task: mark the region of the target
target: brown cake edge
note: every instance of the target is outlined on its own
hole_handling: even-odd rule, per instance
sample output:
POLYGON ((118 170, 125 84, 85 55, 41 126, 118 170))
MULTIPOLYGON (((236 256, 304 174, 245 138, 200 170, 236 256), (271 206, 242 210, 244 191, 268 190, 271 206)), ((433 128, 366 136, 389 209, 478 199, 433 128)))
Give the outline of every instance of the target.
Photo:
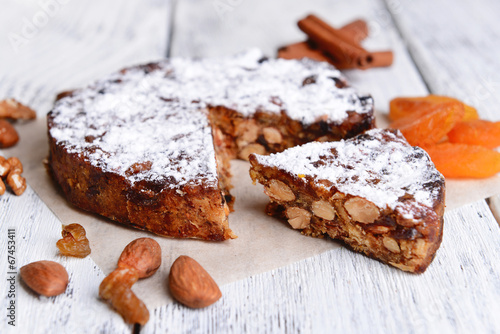
POLYGON ((192 238, 215 241, 222 241, 236 237, 229 227, 228 218, 229 208, 226 203, 223 192, 217 188, 208 188, 201 186, 185 186, 178 189, 167 189, 160 185, 148 182, 140 182, 133 185, 122 176, 114 173, 105 172, 86 161, 78 154, 67 152, 63 146, 56 143, 54 139, 50 138, 48 165, 51 175, 63 192, 67 200, 78 208, 98 214, 128 226, 152 232, 159 235, 178 238, 192 238))

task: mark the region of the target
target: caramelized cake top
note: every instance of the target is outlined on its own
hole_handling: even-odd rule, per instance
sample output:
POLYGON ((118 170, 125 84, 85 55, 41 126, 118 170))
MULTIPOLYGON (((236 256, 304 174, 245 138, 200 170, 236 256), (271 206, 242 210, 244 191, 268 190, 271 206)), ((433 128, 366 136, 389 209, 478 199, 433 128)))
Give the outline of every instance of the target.
POLYGON ((266 60, 258 50, 251 51, 229 58, 193 60, 176 58, 146 65, 129 68, 113 74, 83 89, 77 90, 57 102, 49 116, 50 136, 70 153, 81 154, 84 159, 106 172, 118 173, 134 183, 142 180, 166 183, 169 188, 177 188, 188 184, 217 186, 216 164, 210 125, 207 118, 208 107, 221 106, 235 110, 247 118, 259 111, 274 113, 285 112, 291 118, 308 125, 320 120, 341 124, 348 116, 348 111, 359 113, 372 113, 374 103, 370 97, 361 97, 351 88, 347 86, 340 72, 328 64, 309 60, 266 60))
POLYGON ((268 156, 254 155, 256 161, 261 165, 276 168, 294 176, 305 183, 312 182, 318 186, 336 190, 348 195, 363 197, 383 209, 388 208, 400 212, 405 218, 410 219, 418 218, 419 213, 432 209, 440 198, 444 184, 444 178, 436 169, 426 152, 420 148, 410 146, 398 130, 392 130, 372 129, 356 137, 338 142, 313 142, 288 149, 283 152, 268 156))

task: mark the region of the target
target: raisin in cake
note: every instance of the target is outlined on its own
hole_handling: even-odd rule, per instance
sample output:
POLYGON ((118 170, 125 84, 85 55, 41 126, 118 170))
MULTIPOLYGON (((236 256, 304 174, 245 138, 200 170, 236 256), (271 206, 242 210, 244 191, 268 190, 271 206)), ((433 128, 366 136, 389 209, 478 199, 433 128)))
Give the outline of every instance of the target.
POLYGON ((420 148, 410 146, 399 131, 374 129, 349 140, 325 143, 310 143, 268 156, 250 155, 251 168, 250 173, 253 180, 257 180, 265 186, 265 191, 271 201, 266 210, 271 215, 286 219, 294 229, 301 229, 303 234, 319 237, 325 235, 342 240, 356 250, 406 271, 418 273, 423 272, 431 262, 441 242, 442 237, 445 187, 444 178, 435 168, 427 154, 420 148))
POLYGON ((228 226, 227 217, 231 204, 229 162, 233 157, 247 158, 250 153, 269 153, 314 140, 336 140, 353 136, 373 127, 373 102, 370 96, 360 96, 348 86, 339 71, 327 64, 308 60, 266 60, 259 51, 253 50, 236 56, 220 59, 193 60, 177 58, 125 69, 96 82, 86 88, 63 94, 48 116, 50 154, 49 165, 53 175, 69 201, 78 207, 110 218, 116 221, 165 236, 223 240, 234 237, 228 226))

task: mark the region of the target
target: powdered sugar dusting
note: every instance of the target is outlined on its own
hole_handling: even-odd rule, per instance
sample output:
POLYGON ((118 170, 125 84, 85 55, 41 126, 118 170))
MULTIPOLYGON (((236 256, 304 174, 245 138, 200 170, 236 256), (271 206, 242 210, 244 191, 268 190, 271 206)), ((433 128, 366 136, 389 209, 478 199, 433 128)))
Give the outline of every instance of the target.
POLYGON ((70 153, 82 153, 91 164, 104 170, 127 176, 132 183, 142 180, 162 182, 168 180, 170 187, 178 187, 190 183, 218 184, 215 157, 210 128, 206 115, 206 106, 223 106, 234 109, 248 117, 259 111, 274 113, 286 112, 290 118, 298 120, 307 125, 320 119, 340 123, 348 117, 347 111, 362 113, 371 113, 373 109, 371 98, 361 99, 351 87, 337 88, 335 82, 343 79, 339 71, 327 64, 306 60, 274 60, 262 61, 263 55, 259 50, 251 50, 237 56, 219 59, 194 60, 175 58, 148 65, 131 68, 111 75, 57 102, 52 112, 52 126, 49 133, 59 144, 63 144, 70 153))
POLYGON ((201 107, 194 108, 174 101, 165 103, 157 93, 157 89, 147 89, 133 81, 125 80, 118 84, 99 82, 94 89, 86 89, 72 97, 61 100, 54 109, 54 124, 50 131, 51 135, 64 145, 69 153, 82 153, 91 164, 104 170, 126 176, 132 183, 143 180, 167 183, 168 187, 176 188, 189 183, 217 187, 217 175, 214 148, 212 142, 211 130, 205 113, 201 107), (144 164, 147 168, 134 168, 136 164, 144 164), (101 89, 106 89, 106 94, 100 94, 101 89))
POLYGON ((387 130, 373 129, 360 136, 345 141, 324 143, 313 142, 268 156, 257 156, 257 161, 261 164, 278 168, 290 174, 295 175, 304 174, 306 178, 298 178, 306 183, 309 176, 316 180, 327 180, 333 183, 333 187, 346 194, 363 197, 382 208, 389 208, 398 211, 407 218, 411 218, 419 206, 425 206, 431 208, 440 195, 438 187, 431 187, 435 181, 443 182, 444 178, 435 168, 425 151, 417 147, 411 147, 399 132, 394 133, 387 130), (413 200, 401 202, 397 200, 404 196, 413 200))

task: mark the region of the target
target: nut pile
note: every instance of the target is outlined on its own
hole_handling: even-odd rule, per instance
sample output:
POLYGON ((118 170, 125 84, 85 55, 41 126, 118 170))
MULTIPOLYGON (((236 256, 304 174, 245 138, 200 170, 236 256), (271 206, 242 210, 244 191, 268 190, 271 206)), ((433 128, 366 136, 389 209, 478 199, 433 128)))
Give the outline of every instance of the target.
POLYGON ((12 157, 8 159, 0 155, 0 195, 4 194, 6 190, 5 181, 17 196, 23 194, 27 187, 25 178, 21 176, 23 169, 23 165, 17 157, 12 157))
POLYGON ((36 118, 36 112, 30 108, 24 105, 13 99, 6 99, 1 101, 0 102, 0 148, 6 148, 14 146, 19 140, 19 136, 12 124, 5 119, 14 120, 30 120, 36 118))
MULTIPOLYGON (((123 251, 118 261, 117 268, 102 281, 99 288, 99 296, 111 305, 120 314, 127 323, 145 325, 149 319, 149 312, 146 306, 134 293, 131 288, 138 279, 152 276, 157 271, 161 264, 161 248, 156 241, 150 238, 139 238, 128 244, 123 251)), ((172 296, 181 303, 192 308, 203 308, 216 302, 222 295, 219 288, 213 279, 199 263, 187 256, 180 256, 172 265, 168 279, 168 283, 172 296)))
MULTIPOLYGON (((113 307, 123 318, 127 323, 145 325, 149 319, 149 312, 145 304, 132 292, 132 287, 139 279, 150 277, 157 271, 161 264, 161 249, 158 243, 150 238, 139 238, 129 243, 122 252, 118 261, 117 268, 102 281, 99 287, 99 296, 113 307)), ((181 256, 173 263, 168 279, 168 283, 172 296, 181 303, 192 308, 203 308, 216 302, 222 295, 219 288, 213 279, 199 263, 187 256, 181 256)), ((69 281, 66 269, 57 262, 49 261, 37 261, 23 266, 20 270, 21 277, 28 287, 38 294, 49 297, 59 295, 65 291, 69 281)), ((84 227, 78 224, 63 225, 62 238, 56 243, 62 255, 84 257, 91 253, 84 227)))

